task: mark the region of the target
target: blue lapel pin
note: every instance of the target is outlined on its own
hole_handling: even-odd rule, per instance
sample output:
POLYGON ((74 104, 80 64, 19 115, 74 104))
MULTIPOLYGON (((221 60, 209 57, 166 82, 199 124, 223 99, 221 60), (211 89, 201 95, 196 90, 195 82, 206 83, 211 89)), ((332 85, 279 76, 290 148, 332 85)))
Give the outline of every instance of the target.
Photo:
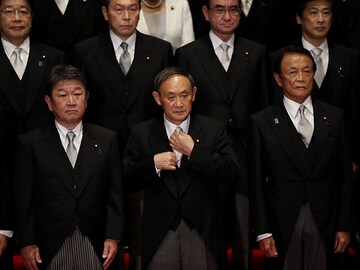
POLYGON ((279 124, 279 120, 276 116, 276 118, 274 118, 274 122, 275 124, 279 124))

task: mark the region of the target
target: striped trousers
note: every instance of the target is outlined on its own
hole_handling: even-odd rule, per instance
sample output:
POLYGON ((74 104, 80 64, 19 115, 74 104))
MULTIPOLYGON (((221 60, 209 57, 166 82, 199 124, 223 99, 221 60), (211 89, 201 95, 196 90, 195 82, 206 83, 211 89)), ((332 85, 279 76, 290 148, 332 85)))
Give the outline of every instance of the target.
POLYGON ((99 259, 90 241, 87 236, 81 234, 80 230, 76 229, 72 235, 66 238, 63 244, 59 250, 55 255, 48 266, 47 270, 99 270, 103 268, 99 259))

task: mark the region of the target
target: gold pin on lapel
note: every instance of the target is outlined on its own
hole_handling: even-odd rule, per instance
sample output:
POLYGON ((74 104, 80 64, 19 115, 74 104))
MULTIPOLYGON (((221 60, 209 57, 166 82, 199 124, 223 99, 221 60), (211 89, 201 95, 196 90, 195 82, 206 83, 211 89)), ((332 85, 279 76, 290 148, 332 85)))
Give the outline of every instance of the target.
POLYGON ((149 55, 148 57, 147 55, 146 60, 149 61, 150 59, 149 55))

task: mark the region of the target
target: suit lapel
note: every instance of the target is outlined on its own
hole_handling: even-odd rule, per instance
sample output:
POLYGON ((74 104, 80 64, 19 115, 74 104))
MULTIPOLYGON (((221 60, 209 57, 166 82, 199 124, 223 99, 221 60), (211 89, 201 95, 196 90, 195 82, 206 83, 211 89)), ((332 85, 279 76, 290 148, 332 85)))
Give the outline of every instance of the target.
POLYGON ((59 135, 54 124, 49 127, 43 134, 43 138, 40 142, 40 146, 41 146, 48 160, 52 167, 55 171, 60 180, 68 191, 70 193, 76 196, 73 186, 74 186, 74 182, 71 180, 73 179, 71 173, 73 169, 71 164, 61 143, 59 135))
POLYGON ((18 100, 16 90, 11 83, 14 76, 17 76, 5 52, 1 41, 0 43, 0 70, 1 84, 0 91, 2 90, 3 94, 17 113, 20 115, 23 115, 23 113, 18 100), (5 78, 10 78, 8 79, 3 79, 5 78))
POLYGON ((200 38, 201 45, 195 48, 195 54, 199 62, 202 66, 205 73, 207 73, 208 78, 219 92, 221 97, 225 99, 228 95, 226 91, 222 77, 221 75, 214 76, 214 74, 220 74, 224 72, 224 68, 218 59, 216 55, 212 44, 209 36, 207 36, 201 39, 200 38))
POLYGON ((329 129, 329 126, 331 126, 331 119, 329 119, 328 112, 315 100, 317 99, 313 99, 312 104, 313 102, 314 114, 314 132, 313 139, 314 137, 313 148, 314 146, 313 155, 310 157, 315 161, 310 161, 311 166, 309 166, 309 170, 307 172, 308 175, 314 167, 315 165, 316 167, 317 162, 313 162, 316 161, 320 156, 320 154, 324 152, 323 150, 326 146, 329 129))
POLYGON ((296 149, 293 140, 289 139, 289 135, 292 129, 296 129, 291 122, 284 106, 282 104, 273 107, 274 109, 268 114, 267 119, 268 117, 268 122, 273 132, 278 139, 279 144, 282 146, 283 150, 288 156, 289 158, 302 174, 304 171, 300 160, 296 154, 296 149))
POLYGON ((96 138, 97 138, 96 134, 92 131, 88 125, 84 124, 83 132, 83 136, 80 149, 79 150, 78 158, 76 163, 75 170, 79 169, 80 173, 80 177, 77 179, 77 183, 78 187, 77 196, 80 196, 90 178, 94 168, 98 159, 101 154, 101 145, 97 142, 96 138))
MULTIPOLYGON (((189 187, 191 182, 192 176, 192 174, 187 170, 182 169, 187 167, 185 166, 188 161, 188 157, 183 155, 183 159, 182 157, 180 172, 181 174, 180 176, 182 179, 179 192, 179 198, 181 198, 183 194, 184 194, 189 187)), ((195 141, 197 140, 202 141, 203 129, 199 120, 196 116, 197 115, 192 115, 190 120, 190 124, 188 133, 193 139, 195 141)))
POLYGON ((42 90, 41 87, 42 82, 45 77, 45 72, 47 68, 47 55, 41 51, 39 49, 36 45, 30 47, 30 53, 28 61, 25 72, 29 73, 28 74, 29 82, 27 90, 27 95, 25 113, 26 114, 29 112, 34 104, 34 100, 38 97, 40 91, 42 90))
MULTIPOLYGON (((156 118, 151 127, 150 126, 151 130, 149 138, 149 144, 151 148, 151 154, 161 153, 162 152, 173 151, 169 144, 169 140, 168 140, 164 124, 163 116, 156 118)), ((167 187, 172 195, 177 199, 177 189, 176 182, 174 178, 174 171, 163 171, 161 172, 164 183, 167 187)))
POLYGON ((141 90, 145 80, 147 78, 149 70, 151 69, 152 63, 152 59, 156 59, 156 52, 152 51, 144 39, 144 35, 137 31, 136 35, 135 54, 133 62, 130 68, 130 72, 132 70, 131 90, 129 91, 128 104, 129 108, 134 102, 136 98, 141 90))
POLYGON ((124 88, 124 82, 123 84, 124 78, 121 69, 116 57, 112 43, 110 37, 108 33, 101 36, 100 38, 103 45, 103 50, 95 53, 95 57, 99 65, 100 70, 102 70, 105 78, 106 78, 107 82, 111 87, 111 89, 114 93, 120 103, 125 107, 127 107, 126 99, 127 100, 126 92, 124 88))
MULTIPOLYGON (((247 46, 243 43, 241 38, 237 38, 235 41, 235 45, 233 54, 228 71, 229 72, 232 79, 232 89, 238 89, 241 81, 246 72, 246 69, 249 64, 252 60, 252 48, 247 46)), ((233 95, 235 94, 233 90, 233 95)))

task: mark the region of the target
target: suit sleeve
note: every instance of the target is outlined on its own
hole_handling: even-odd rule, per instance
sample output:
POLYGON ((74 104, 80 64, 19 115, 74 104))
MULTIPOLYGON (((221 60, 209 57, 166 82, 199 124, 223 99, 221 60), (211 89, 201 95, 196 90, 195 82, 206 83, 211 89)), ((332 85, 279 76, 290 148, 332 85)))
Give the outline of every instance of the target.
POLYGON ((111 157, 110 178, 108 191, 107 212, 106 232, 105 235, 106 239, 122 240, 121 239, 123 232, 124 224, 123 201, 123 181, 121 171, 121 159, 119 151, 119 147, 116 134, 114 134, 112 141, 111 148, 111 157))
POLYGON ((134 130, 130 136, 127 143, 124 151, 123 162, 124 171, 125 187, 126 191, 133 192, 140 190, 149 186, 155 181, 159 181, 159 177, 156 173, 153 157, 143 152, 144 146, 141 141, 138 135, 137 136, 138 132, 134 130))
POLYGON ((250 133, 249 138, 249 147, 248 151, 249 159, 249 177, 250 201, 251 217, 253 221, 254 231, 255 229, 255 235, 258 235, 266 233, 271 233, 272 231, 269 223, 266 199, 266 176, 265 166, 263 158, 263 148, 261 131, 257 120, 255 117, 251 117, 250 133))
POLYGON ((16 163, 17 167, 14 187, 15 209, 16 217, 15 215, 16 227, 16 231, 18 236, 20 247, 36 244, 35 229, 35 216, 33 204, 34 182, 35 175, 34 174, 34 165, 35 167, 33 156, 29 147, 22 139, 18 139, 18 145, 17 158, 16 163))
POLYGON ((232 147, 232 143, 227 135, 225 128, 221 127, 222 128, 213 128, 210 132, 216 132, 214 137, 209 139, 212 141, 203 142, 201 139, 193 138, 195 144, 188 161, 183 165, 198 173, 206 175, 210 178, 231 181, 235 181, 238 177, 238 166, 234 151, 232 147))

